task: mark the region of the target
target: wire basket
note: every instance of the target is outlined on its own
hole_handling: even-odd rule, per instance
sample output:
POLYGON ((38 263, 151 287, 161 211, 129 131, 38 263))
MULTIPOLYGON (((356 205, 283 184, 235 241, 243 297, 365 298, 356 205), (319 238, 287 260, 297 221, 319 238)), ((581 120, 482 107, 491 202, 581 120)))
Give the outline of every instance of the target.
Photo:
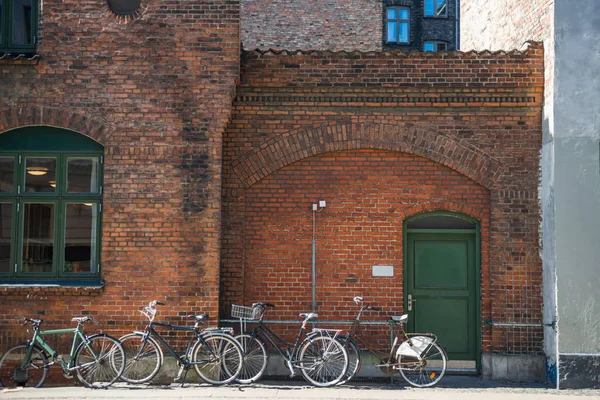
POLYGON ((259 320, 261 315, 261 307, 249 307, 237 305, 232 305, 231 314, 232 318, 237 318, 249 320, 259 320))

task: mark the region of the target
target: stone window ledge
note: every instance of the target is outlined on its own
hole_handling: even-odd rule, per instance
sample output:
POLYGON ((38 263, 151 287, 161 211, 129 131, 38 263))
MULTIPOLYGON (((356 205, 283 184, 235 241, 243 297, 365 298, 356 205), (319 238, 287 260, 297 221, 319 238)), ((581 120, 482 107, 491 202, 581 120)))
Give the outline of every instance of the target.
POLYGON ((103 281, 99 281, 64 282, 34 283, 14 282, 0 281, 0 297, 5 296, 19 296, 24 295, 28 297, 35 296, 60 295, 87 296, 95 296, 101 294, 104 290, 105 285, 103 281))

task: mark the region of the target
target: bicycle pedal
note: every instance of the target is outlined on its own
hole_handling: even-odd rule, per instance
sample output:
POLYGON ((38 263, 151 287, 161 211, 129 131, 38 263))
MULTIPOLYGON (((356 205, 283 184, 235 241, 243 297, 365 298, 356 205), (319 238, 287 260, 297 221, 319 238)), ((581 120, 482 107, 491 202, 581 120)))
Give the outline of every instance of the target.
POLYGON ((73 376, 72 374, 68 372, 64 372, 63 375, 63 376, 68 379, 72 379, 74 378, 74 374, 73 376))

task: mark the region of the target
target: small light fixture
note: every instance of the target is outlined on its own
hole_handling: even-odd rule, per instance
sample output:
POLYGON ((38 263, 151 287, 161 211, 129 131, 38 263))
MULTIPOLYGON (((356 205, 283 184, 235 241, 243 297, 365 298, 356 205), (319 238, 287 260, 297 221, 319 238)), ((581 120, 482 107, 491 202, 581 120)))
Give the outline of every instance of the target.
POLYGON ((53 188, 56 188, 56 181, 49 181, 49 185, 53 188))
POLYGON ((42 176, 46 174, 47 174, 48 170, 47 168, 43 167, 27 167, 27 173, 34 176, 42 176))
POLYGON ((91 207, 93 204, 94 203, 83 203, 84 206, 91 207))

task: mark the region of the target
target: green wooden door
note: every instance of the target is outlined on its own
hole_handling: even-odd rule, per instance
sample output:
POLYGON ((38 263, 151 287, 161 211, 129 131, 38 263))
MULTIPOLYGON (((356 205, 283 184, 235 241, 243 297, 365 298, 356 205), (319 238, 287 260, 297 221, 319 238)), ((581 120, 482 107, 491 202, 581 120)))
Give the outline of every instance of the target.
POLYGON ((430 233, 411 233, 407 234, 405 282, 404 298, 405 312, 409 314, 408 328, 411 332, 432 333, 437 335, 440 343, 447 351, 450 360, 465 360, 476 361, 478 348, 477 320, 477 289, 478 279, 476 269, 476 233, 442 233, 438 231, 430 233), (412 307, 409 307, 409 294, 412 301, 412 307))

